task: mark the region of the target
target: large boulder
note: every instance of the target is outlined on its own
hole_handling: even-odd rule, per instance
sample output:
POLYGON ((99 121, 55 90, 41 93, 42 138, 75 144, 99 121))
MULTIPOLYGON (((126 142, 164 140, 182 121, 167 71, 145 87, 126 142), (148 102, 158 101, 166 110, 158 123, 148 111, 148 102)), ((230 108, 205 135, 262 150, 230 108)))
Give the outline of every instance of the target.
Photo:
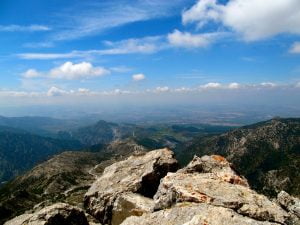
POLYGON ((222 207, 213 206, 206 204, 184 203, 180 203, 169 209, 162 210, 153 213, 145 214, 140 217, 133 216, 126 219, 121 225, 157 225, 161 224, 176 225, 238 225, 278 225, 278 223, 274 223, 263 221, 259 221, 249 218, 243 216, 237 213, 233 210, 222 207))
POLYGON ((168 208, 179 202, 185 202, 204 203, 208 205, 218 206, 234 210, 241 215, 249 217, 257 220, 273 222, 284 224, 290 219, 288 213, 275 203, 271 201, 266 197, 257 193, 249 188, 247 181, 243 178, 238 176, 236 172, 232 169, 230 164, 221 156, 205 156, 201 158, 196 157, 187 167, 175 173, 170 173, 165 177, 162 180, 155 196, 154 197, 156 210, 168 208))
POLYGON ((88 221, 85 215, 84 211, 76 207, 71 206, 67 204, 62 203, 58 203, 51 206, 46 207, 39 211, 31 214, 24 214, 6 222, 5 225, 89 225, 88 221))
POLYGON ((110 224, 113 217, 113 209, 117 198, 124 193, 137 193, 143 196, 152 198, 154 194, 155 194, 161 179, 170 171, 176 171, 178 167, 178 163, 174 157, 174 153, 168 149, 165 148, 149 152, 145 154, 140 154, 134 155, 123 161, 119 162, 107 167, 104 171, 101 177, 96 180, 85 195, 85 206, 88 212, 104 224, 110 224))
POLYGON ((112 217, 111 224, 114 225, 118 225, 122 223, 127 217, 134 216, 140 216, 144 214, 145 213, 153 212, 154 207, 154 203, 153 199, 147 198, 139 194, 131 193, 124 193, 117 197, 117 198, 114 203, 112 211, 112 217))

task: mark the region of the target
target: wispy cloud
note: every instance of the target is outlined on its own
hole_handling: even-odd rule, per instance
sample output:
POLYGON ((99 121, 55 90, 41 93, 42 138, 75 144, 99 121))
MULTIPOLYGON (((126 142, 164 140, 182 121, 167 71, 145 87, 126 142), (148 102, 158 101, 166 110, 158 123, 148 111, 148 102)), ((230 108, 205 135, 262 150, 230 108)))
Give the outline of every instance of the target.
POLYGON ((43 31, 47 31, 51 30, 51 28, 47 26, 41 25, 30 25, 26 26, 16 25, 0 25, 0 32, 28 32, 43 31))
POLYGON ((137 39, 133 38, 114 42, 109 41, 105 41, 106 48, 102 49, 97 49, 81 51, 77 51, 75 50, 68 53, 23 53, 16 55, 20 58, 25 59, 37 59, 42 60, 61 59, 84 58, 86 58, 92 55, 114 55, 137 54, 149 54, 154 53, 169 47, 164 36, 151 36, 137 39))
POLYGON ((291 47, 289 51, 289 53, 296 54, 300 54, 300 42, 295 42, 291 47))
POLYGON ((29 42, 31 43, 27 43, 23 44, 23 47, 30 48, 49 48, 54 47, 54 43, 52 42, 29 42))
MULTIPOLYGON (((85 1, 79 6, 72 6, 81 8, 75 11, 80 12, 75 15, 72 15, 68 12, 62 12, 60 21, 64 21, 62 25, 60 25, 63 29, 62 30, 51 35, 53 40, 69 40, 76 39, 100 33, 106 30, 135 22, 158 18, 167 17, 181 12, 182 8, 186 2, 185 0, 174 0, 170 1, 152 0, 138 0, 133 3, 131 0, 120 0, 116 1, 85 1)), ((68 10, 74 11, 74 8, 68 10)))

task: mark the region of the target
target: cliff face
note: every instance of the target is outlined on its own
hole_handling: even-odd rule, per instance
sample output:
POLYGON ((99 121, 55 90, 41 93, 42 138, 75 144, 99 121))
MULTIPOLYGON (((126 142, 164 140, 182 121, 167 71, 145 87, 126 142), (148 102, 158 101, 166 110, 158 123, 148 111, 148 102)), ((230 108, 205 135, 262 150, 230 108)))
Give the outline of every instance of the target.
POLYGON ((217 155, 196 157, 184 168, 177 170, 178 165, 173 152, 167 149, 161 149, 145 153, 136 153, 126 159, 107 166, 101 175, 94 182, 84 196, 84 209, 65 204, 55 204, 42 209, 37 209, 31 213, 22 215, 6 223, 6 225, 27 225, 44 224, 51 225, 60 224, 77 225, 81 224, 144 225, 156 225, 160 224, 179 225, 198 225, 202 224, 219 225, 258 225, 299 224, 300 200, 282 191, 277 200, 273 200, 250 189, 247 180, 236 172, 225 158, 217 155))

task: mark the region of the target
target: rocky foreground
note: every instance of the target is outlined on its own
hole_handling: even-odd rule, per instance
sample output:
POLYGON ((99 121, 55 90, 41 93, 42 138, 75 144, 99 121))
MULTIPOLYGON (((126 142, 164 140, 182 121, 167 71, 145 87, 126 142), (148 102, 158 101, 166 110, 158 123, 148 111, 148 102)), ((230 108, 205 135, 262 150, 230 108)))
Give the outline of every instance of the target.
POLYGON ((291 196, 285 192, 281 192, 276 199, 270 200, 266 196, 258 194, 249 187, 247 180, 236 172, 225 158, 216 155, 199 157, 195 156, 193 160, 184 168, 178 170, 178 164, 172 151, 164 148, 146 153, 138 153, 124 160, 108 166, 92 185, 84 196, 84 210, 64 203, 58 203, 33 212, 21 215, 5 223, 7 225, 89 225, 97 224, 108 225, 156 225, 160 224, 177 225, 257 225, 300 224, 300 200, 291 196))

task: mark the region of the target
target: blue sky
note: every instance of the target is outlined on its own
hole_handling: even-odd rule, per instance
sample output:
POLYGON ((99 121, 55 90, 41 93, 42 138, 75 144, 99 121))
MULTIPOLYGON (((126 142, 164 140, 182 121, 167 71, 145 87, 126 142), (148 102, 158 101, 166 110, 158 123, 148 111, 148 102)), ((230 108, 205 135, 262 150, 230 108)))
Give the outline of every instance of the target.
POLYGON ((10 98, 30 98, 41 97, 48 98, 66 96, 106 96, 118 94, 134 94, 170 92, 201 93, 205 91, 237 91, 287 89, 299 94, 300 85, 300 0, 231 0, 227 1, 207 0, 174 0, 170 1, 154 0, 72 0, 1 0, 0 5, 0 97, 3 102, 10 98))

